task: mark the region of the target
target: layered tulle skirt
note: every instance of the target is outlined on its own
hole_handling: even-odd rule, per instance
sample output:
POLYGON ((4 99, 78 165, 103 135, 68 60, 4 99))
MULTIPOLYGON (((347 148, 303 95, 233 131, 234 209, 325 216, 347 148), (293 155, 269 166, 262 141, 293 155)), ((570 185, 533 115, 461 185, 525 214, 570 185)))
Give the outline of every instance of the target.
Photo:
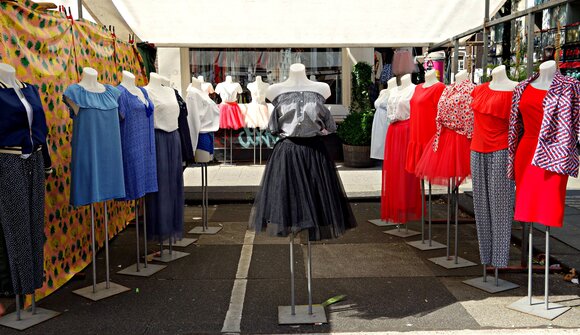
POLYGON ((234 129, 234 130, 242 128, 245 126, 245 122, 239 106, 236 102, 226 102, 219 105, 220 112, 219 119, 220 128, 225 129, 234 129))
POLYGON ((288 138, 280 140, 275 146, 266 166, 260 188, 258 192, 250 215, 249 226, 258 232, 266 231, 273 236, 284 236, 307 229, 311 240, 329 239, 339 237, 347 230, 356 226, 356 222, 349 204, 336 168, 327 151, 320 137, 288 138))

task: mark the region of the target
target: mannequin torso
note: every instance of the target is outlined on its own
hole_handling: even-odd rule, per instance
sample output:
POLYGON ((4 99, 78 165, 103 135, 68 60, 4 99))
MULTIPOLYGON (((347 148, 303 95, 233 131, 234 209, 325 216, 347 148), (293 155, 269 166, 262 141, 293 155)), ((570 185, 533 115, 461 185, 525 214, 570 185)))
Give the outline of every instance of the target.
POLYGON ((196 78, 200 81, 201 85, 201 89, 205 94, 209 95, 214 93, 214 89, 212 84, 204 81, 204 77, 203 76, 199 76, 196 78))
POLYGON ((437 78, 436 70, 430 70, 426 72, 425 77, 425 83, 423 84, 423 88, 427 88, 436 84, 440 82, 439 81, 437 78))
POLYGON ((297 63, 290 66, 289 75, 288 79, 284 82, 272 85, 269 87, 266 93, 266 98, 272 101, 279 95, 283 93, 292 92, 309 91, 319 93, 326 99, 332 94, 328 84, 320 82, 314 82, 309 80, 306 75, 305 66, 302 64, 297 63))
POLYGON ((221 96, 222 102, 237 102, 237 94, 241 93, 243 92, 242 88, 240 84, 236 82, 234 82, 231 76, 226 76, 226 80, 223 82, 218 84, 215 89, 215 92, 221 96))
POLYGON ((539 76, 534 81, 529 84, 536 89, 545 90, 549 90, 551 84, 555 74, 557 70, 556 62, 552 60, 544 62, 540 65, 539 70, 539 76))
POLYGON ((156 73, 152 72, 150 75, 150 79, 148 85, 144 87, 155 106, 154 121, 155 129, 160 129, 170 133, 178 129, 178 119, 180 111, 180 107, 176 97, 174 89, 163 85, 164 81, 163 77, 156 73))
POLYGON ((82 87, 88 91, 95 93, 102 93, 106 90, 105 86, 97 81, 98 72, 95 69, 88 67, 83 68, 81 81, 78 84, 82 87))
POLYGON ((409 74, 405 74, 401 79, 401 84, 399 87, 400 90, 402 90, 412 85, 411 75, 409 74))
POLYGON ((268 89, 271 86, 267 83, 263 82, 261 76, 257 76, 256 81, 247 85, 247 87, 250 92, 252 97, 252 101, 250 102, 255 103, 264 104, 266 100, 266 93, 268 89))
POLYGON ((468 79, 469 75, 470 74, 466 71, 468 70, 460 70, 462 71, 457 72, 454 77, 455 79, 455 83, 458 83, 464 81, 464 80, 468 79))
POLYGON ((146 100, 144 95, 142 91, 135 84, 135 76, 130 72, 126 71, 122 71, 122 80, 120 85, 121 85, 129 91, 133 95, 138 97, 141 102, 146 105, 148 105, 148 101, 146 100))
POLYGON ((395 89, 397 89, 397 81, 396 77, 392 77, 394 78, 389 79, 387 83, 387 88, 382 90, 381 91, 378 98, 375 101, 375 108, 377 109, 381 106, 385 106, 385 109, 388 100, 389 94, 395 89))
POLYGON ((493 69, 492 74, 492 80, 489 85, 489 89, 496 91, 512 91, 519 83, 511 80, 507 76, 506 69, 505 65, 501 65, 493 69))

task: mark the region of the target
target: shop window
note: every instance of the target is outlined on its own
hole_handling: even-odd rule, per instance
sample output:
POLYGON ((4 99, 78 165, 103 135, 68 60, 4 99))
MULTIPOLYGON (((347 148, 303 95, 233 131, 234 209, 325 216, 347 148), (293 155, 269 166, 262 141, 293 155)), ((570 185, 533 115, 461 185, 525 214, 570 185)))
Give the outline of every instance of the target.
POLYGON ((214 86, 223 81, 229 75, 236 81, 240 83, 244 89, 240 102, 245 103, 250 102, 251 98, 246 88, 247 84, 254 81, 256 76, 261 76, 263 80, 271 84, 281 82, 287 79, 288 69, 292 63, 301 63, 305 65, 307 74, 311 79, 329 84, 332 94, 327 101, 328 104, 342 104, 342 96, 341 92, 342 74, 341 48, 266 48, 262 49, 236 48, 229 49, 207 48, 191 48, 190 53, 190 76, 203 76, 206 82, 211 82, 214 86))

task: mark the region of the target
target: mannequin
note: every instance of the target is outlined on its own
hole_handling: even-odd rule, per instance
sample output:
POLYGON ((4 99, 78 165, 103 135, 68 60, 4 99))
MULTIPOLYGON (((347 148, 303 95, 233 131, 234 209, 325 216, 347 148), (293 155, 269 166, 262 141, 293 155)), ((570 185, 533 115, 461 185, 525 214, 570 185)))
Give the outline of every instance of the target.
POLYGON ((171 84, 170 80, 166 77, 165 76, 161 76, 162 81, 162 85, 167 87, 171 87, 171 85, 169 84, 171 84))
POLYGON ((399 86, 399 90, 401 90, 405 89, 411 85, 413 84, 411 80, 411 75, 409 74, 405 74, 401 79, 401 85, 399 86))
POLYGON ((211 83, 207 82, 204 81, 204 77, 200 75, 196 78, 201 82, 201 89, 205 94, 209 95, 215 93, 213 86, 211 83))
POLYGON ((105 86, 97 81, 98 74, 95 69, 88 67, 83 68, 81 81, 78 84, 87 90, 96 93, 101 93, 105 91, 105 86))
POLYGON ((194 159, 196 163, 205 163, 210 162, 213 158, 213 153, 198 147, 199 139, 209 133, 213 133, 219 129, 219 110, 215 102, 208 97, 202 90, 202 82, 198 79, 192 76, 192 80, 187 90, 186 102, 188 109, 188 122, 191 135, 192 145, 195 151, 194 159))
POLYGON ((191 80, 190 87, 192 87, 196 89, 201 91, 202 89, 202 81, 201 81, 194 77, 192 77, 191 80))
POLYGON ((270 86, 270 84, 263 82, 261 76, 257 76, 255 82, 251 83, 248 84, 247 87, 250 91, 252 95, 252 102, 259 103, 265 103, 266 99, 266 93, 268 89, 270 86))
POLYGON ((439 82, 436 71, 436 70, 431 69, 433 70, 428 70, 425 75, 425 83, 423 84, 423 88, 427 88, 439 82))
POLYGON ((222 102, 226 103, 230 103, 237 102, 237 94, 242 93, 243 90, 240 84, 236 82, 234 82, 232 76, 228 75, 224 82, 220 83, 216 86, 215 91, 222 98, 222 102))
POLYGON ((397 80, 395 76, 387 81, 387 88, 382 90, 379 95, 374 104, 376 110, 374 115, 371 136, 371 150, 370 157, 374 159, 383 160, 384 158, 384 152, 385 140, 388 128, 387 111, 387 104, 390 93, 395 89, 397 89, 397 80))
POLYGON ((552 60, 544 62, 540 65, 539 70, 539 76, 531 83, 532 87, 543 90, 549 90, 551 84, 555 74, 557 70, 556 62, 552 60))
MULTIPOLYGON (((5 84, 10 87, 18 87, 20 86, 17 79, 16 80, 15 70, 12 66, 4 63, 0 63, 0 81, 1 81, 5 84)), ((16 91, 19 92, 19 90, 16 91)))
POLYGON ((510 80, 507 76, 506 69, 505 65, 500 65, 492 70, 492 80, 489 85, 489 88, 495 91, 512 91, 518 84, 518 82, 510 80))
POLYGON ((288 92, 305 91, 309 91, 319 93, 326 99, 331 95, 330 85, 322 82, 313 82, 307 78, 304 64, 297 63, 290 66, 288 79, 284 82, 272 85, 269 87, 266 93, 266 98, 271 101, 280 94, 288 92))
POLYGON ((148 105, 148 101, 146 100, 144 95, 142 91, 136 86, 135 81, 135 77, 131 72, 127 71, 123 70, 125 71, 122 71, 122 80, 120 85, 121 85, 127 89, 130 93, 136 96, 146 105, 148 105))
POLYGON ((379 96, 375 102, 375 108, 379 108, 377 106, 377 101, 382 101, 386 96, 385 94, 392 90, 392 89, 397 88, 397 81, 396 77, 392 77, 394 78, 389 79, 387 83, 387 88, 384 89, 380 91, 379 96))
POLYGON ((150 79, 148 85, 145 86, 145 89, 149 90, 150 89, 161 89, 163 84, 163 77, 158 74, 154 72, 151 72, 150 75, 150 79))
POLYGON ((455 83, 458 83, 464 81, 464 80, 468 79, 470 74, 466 71, 468 70, 461 70, 455 74, 455 83))

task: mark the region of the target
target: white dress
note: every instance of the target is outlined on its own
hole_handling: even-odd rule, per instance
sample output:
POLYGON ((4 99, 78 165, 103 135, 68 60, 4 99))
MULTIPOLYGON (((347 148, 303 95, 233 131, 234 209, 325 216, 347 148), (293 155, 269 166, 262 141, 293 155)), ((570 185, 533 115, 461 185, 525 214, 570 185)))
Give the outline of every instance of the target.
POLYGON ((384 160, 384 153, 385 141, 388 127, 389 123, 387 119, 387 103, 390 92, 391 91, 387 91, 375 101, 375 109, 376 109, 373 120, 371 139, 370 158, 377 159, 384 160))
POLYGON ((250 128, 254 128, 267 129, 270 116, 270 112, 267 104, 266 103, 266 97, 265 97, 268 85, 261 86, 252 83, 247 86, 250 91, 252 100, 252 102, 246 105, 245 115, 245 119, 246 127, 250 128))

